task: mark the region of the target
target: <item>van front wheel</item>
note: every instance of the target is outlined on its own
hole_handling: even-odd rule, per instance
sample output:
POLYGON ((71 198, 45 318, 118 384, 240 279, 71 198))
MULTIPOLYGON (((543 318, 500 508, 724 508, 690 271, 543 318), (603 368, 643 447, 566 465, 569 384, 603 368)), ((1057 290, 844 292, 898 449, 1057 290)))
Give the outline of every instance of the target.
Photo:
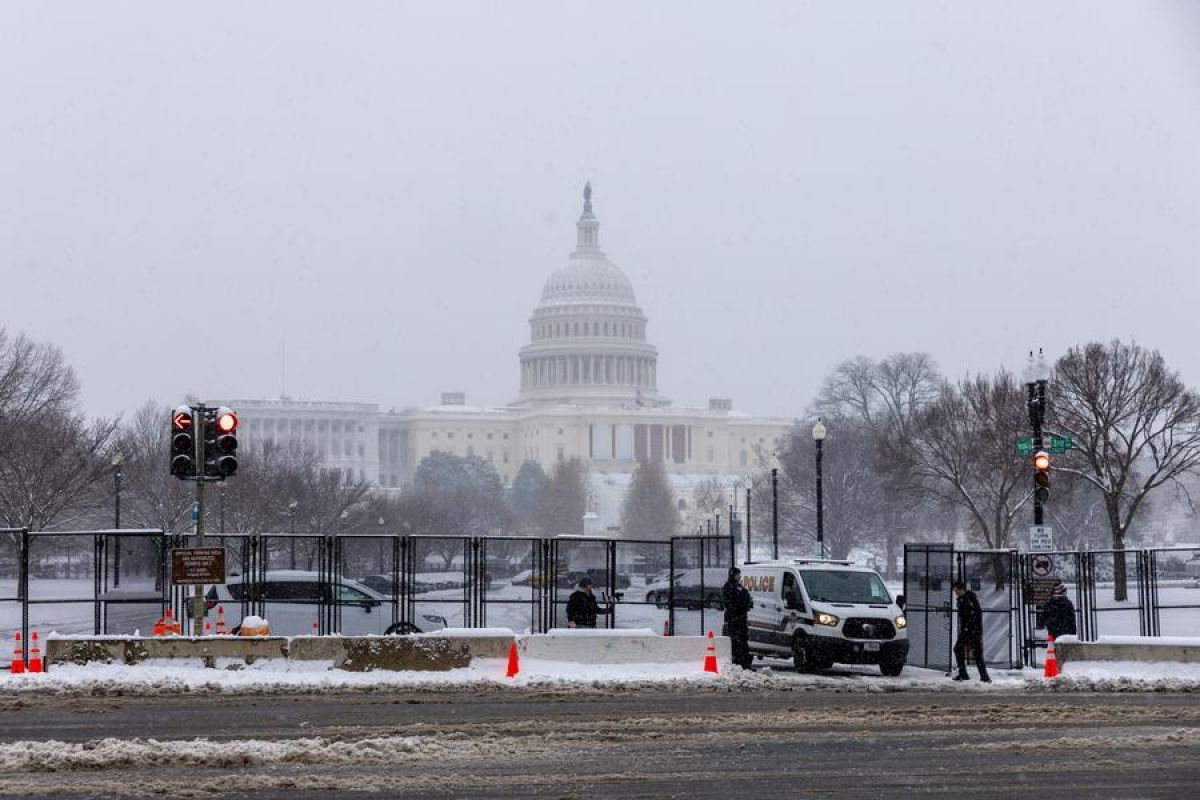
POLYGON ((807 643, 803 637, 798 636, 793 639, 792 652, 795 671, 798 673, 810 672, 814 669, 813 658, 807 643))
POLYGON ((885 658, 880 663, 880 670, 883 675, 889 677, 896 677, 900 675, 905 665, 905 660, 902 658, 885 658))

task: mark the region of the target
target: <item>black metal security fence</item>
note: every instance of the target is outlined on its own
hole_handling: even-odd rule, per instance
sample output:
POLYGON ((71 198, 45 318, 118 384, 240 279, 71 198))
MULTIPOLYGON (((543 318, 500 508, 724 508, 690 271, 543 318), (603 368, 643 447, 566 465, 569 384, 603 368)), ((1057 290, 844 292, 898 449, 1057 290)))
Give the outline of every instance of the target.
POLYGON ((952 582, 962 580, 976 593, 984 613, 984 647, 987 664, 1012 668, 1036 664, 1047 639, 1041 607, 1050 587, 1062 580, 1076 609, 1076 628, 1081 639, 1094 640, 1101 635, 1166 636, 1194 635, 1200 628, 1200 548, 1038 552, 956 550, 950 544, 908 544, 905 548, 904 590, 911 646, 909 664, 950 670, 955 627, 952 582), (1123 596, 1119 590, 1121 574, 1125 576, 1123 596))
MULTIPOLYGON (((225 548, 226 583, 205 586, 204 632, 216 632, 219 609, 231 631, 249 614, 267 618, 274 633, 292 635, 313 633, 380 634, 434 630, 445 627, 502 627, 537 633, 566 625, 566 601, 584 576, 591 578, 602 612, 597 625, 692 634, 720 628, 720 588, 734 553, 730 537, 677 537, 661 542, 582 537, 333 535, 232 533, 206 536, 204 546, 225 548)), ((192 586, 173 585, 171 550, 198 544, 193 536, 168 534, 158 530, 111 530, 56 532, 0 529, 0 631, 20 631, 27 642, 31 631, 95 635, 147 633, 169 609, 192 634, 192 586)))

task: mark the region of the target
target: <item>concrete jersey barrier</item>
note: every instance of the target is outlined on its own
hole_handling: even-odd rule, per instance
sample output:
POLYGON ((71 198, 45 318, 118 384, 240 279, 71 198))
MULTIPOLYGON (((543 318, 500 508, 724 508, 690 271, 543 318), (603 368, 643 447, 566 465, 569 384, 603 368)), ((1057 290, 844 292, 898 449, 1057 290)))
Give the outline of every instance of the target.
MULTIPOLYGON (((47 637, 46 665, 101 663, 135 664, 150 659, 203 659, 206 665, 214 667, 216 659, 240 659, 249 664, 260 658, 284 658, 297 661, 330 661, 334 668, 352 671, 390 670, 409 671, 442 671, 466 666, 475 658, 506 659, 513 644, 518 643, 522 658, 589 664, 693 663, 702 666, 710 639, 697 636, 662 637, 649 630, 596 630, 554 629, 547 633, 519 637, 507 629, 451 630, 406 636, 188 637, 47 637)), ((729 664, 731 651, 728 637, 714 637, 712 641, 718 661, 729 664)))
MULTIPOLYGON (((535 659, 592 664, 669 663, 693 662, 699 666, 703 664, 709 641, 708 637, 692 636, 662 637, 649 630, 598 629, 552 629, 549 633, 524 637, 522 641, 522 656, 535 659)), ((731 646, 728 637, 713 638, 718 662, 731 662, 731 646)))
POLYGON ((1095 661, 1200 663, 1200 638, 1190 637, 1127 637, 1123 636, 1101 637, 1095 641, 1084 642, 1073 636, 1063 636, 1055 641, 1055 654, 1060 666, 1069 662, 1095 661))

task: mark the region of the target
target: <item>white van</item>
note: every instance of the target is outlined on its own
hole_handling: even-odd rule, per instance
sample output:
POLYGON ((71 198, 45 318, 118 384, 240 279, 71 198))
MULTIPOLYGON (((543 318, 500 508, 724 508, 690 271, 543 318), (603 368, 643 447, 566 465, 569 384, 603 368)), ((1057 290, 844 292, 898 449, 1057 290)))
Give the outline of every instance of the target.
POLYGON ((893 599, 879 574, 870 568, 854 566, 845 561, 813 560, 791 560, 754 563, 742 565, 742 583, 750 593, 753 601, 748 617, 749 648, 760 656, 791 656, 798 672, 825 669, 836 663, 877 663, 885 676, 900 675, 908 654, 907 623, 902 610, 903 596, 893 599))

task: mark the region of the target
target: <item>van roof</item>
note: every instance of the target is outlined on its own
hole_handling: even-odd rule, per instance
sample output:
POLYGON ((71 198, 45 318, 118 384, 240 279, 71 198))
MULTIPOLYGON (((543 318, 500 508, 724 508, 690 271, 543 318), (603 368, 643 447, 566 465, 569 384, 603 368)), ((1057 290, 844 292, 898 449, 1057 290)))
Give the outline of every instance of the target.
POLYGON ((809 566, 826 567, 849 571, 855 571, 876 572, 876 570, 866 566, 853 564, 850 560, 811 559, 799 558, 797 559, 783 559, 752 562, 742 565, 742 569, 762 567, 796 567, 809 566))

